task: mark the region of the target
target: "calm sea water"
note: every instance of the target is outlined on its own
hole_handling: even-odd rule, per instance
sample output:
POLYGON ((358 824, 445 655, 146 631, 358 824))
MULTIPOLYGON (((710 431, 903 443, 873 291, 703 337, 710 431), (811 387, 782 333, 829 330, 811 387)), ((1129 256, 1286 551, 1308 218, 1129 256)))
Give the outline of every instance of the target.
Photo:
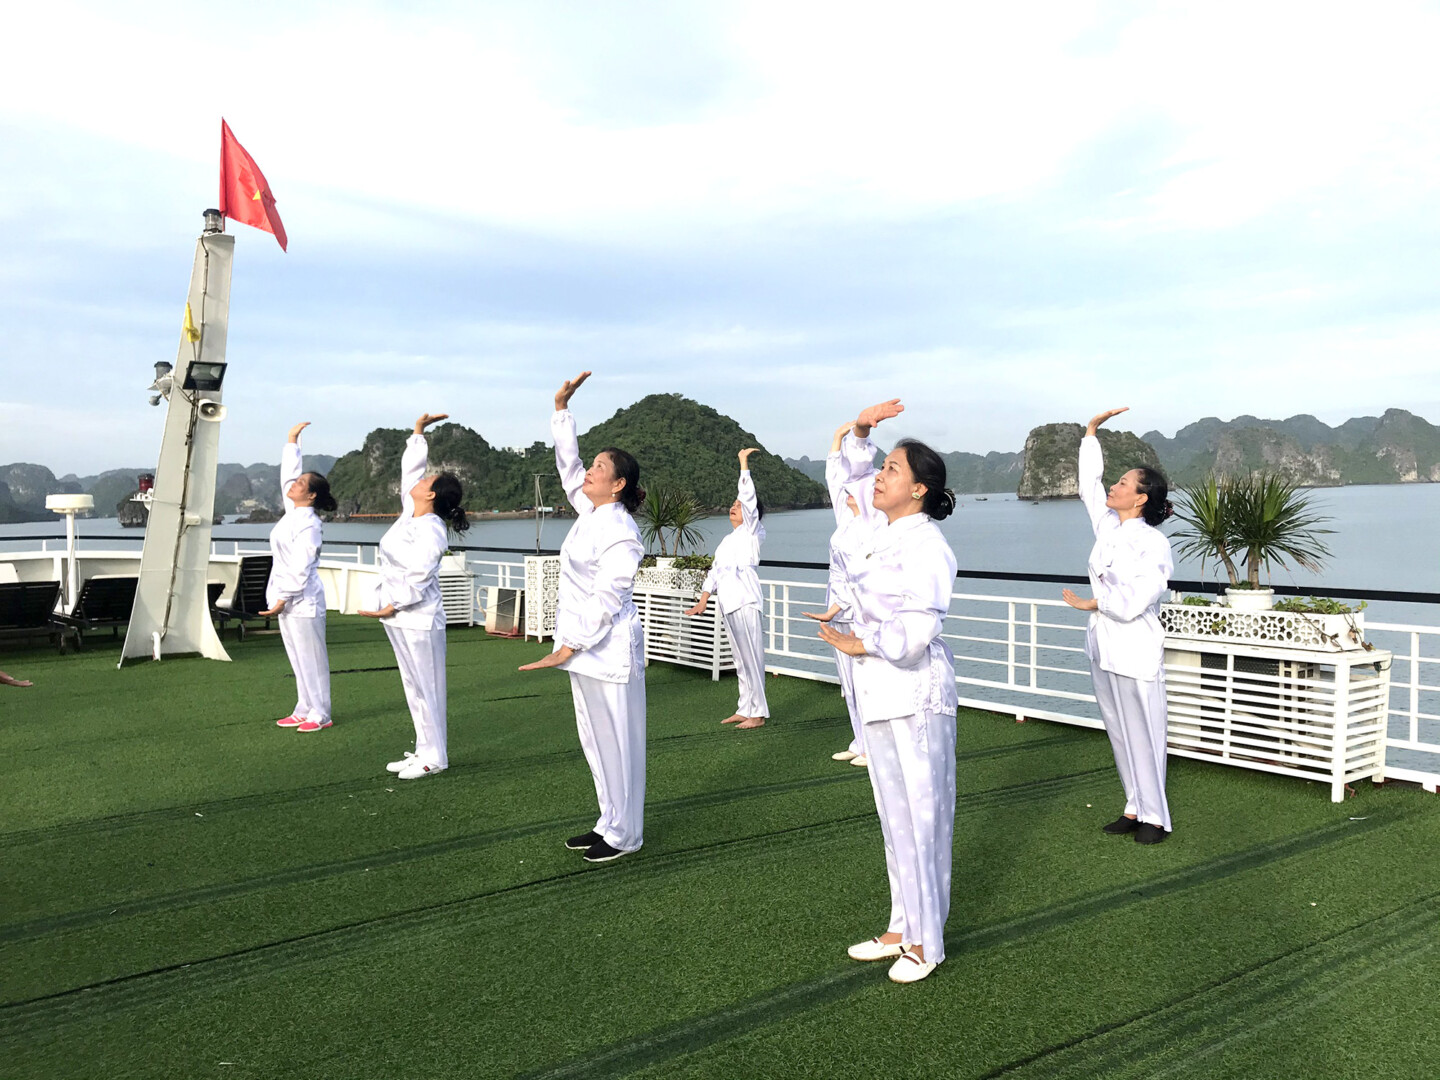
MULTIPOLYGON (((1335 533, 1325 539, 1333 554, 1319 575, 1296 569, 1271 571, 1272 583, 1298 586, 1322 594, 1343 595, 1345 587, 1440 592, 1440 544, 1440 484, 1354 486, 1316 491, 1316 501, 1335 533)), ((962 570, 1081 574, 1093 539, 1083 507, 1075 500, 1033 503, 998 493, 981 499, 965 495, 953 516, 941 524, 962 570)), ((776 512, 765 517, 767 536, 761 555, 767 559, 826 562, 834 518, 829 510, 776 512)), ((465 545, 534 549, 537 536, 533 520, 486 521, 481 517, 464 537, 465 545)), ((82 546, 113 546, 117 538, 139 544, 143 530, 121 528, 114 519, 79 520, 77 527, 82 546)), ((16 537, 64 537, 63 519, 54 521, 0 526, 0 550, 35 547, 16 537)), ((1371 617, 1440 623, 1440 606, 1371 604, 1371 617)), ((326 527, 328 545, 379 540, 386 525, 337 523, 326 527)), ((1043 595, 1047 585, 961 581, 962 591, 1043 595)), ((224 525, 215 527, 215 539, 251 541, 267 539, 271 525, 224 525)), ((562 517, 544 522, 539 546, 558 549, 572 521, 562 517)), ((698 523, 709 551, 730 528, 727 518, 716 516, 698 523)), ((1177 563, 1176 578, 1218 580, 1216 569, 1185 559, 1177 563)), ((805 578, 803 571, 771 571, 805 578)))

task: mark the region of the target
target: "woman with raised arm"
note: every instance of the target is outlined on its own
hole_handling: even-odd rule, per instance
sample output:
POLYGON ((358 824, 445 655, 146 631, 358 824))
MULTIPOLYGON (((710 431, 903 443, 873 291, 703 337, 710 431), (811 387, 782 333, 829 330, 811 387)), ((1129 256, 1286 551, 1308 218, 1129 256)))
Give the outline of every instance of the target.
POLYGON ((394 650, 415 732, 415 750, 386 765, 387 770, 406 780, 434 776, 448 767, 447 738, 446 621, 439 581, 439 564, 448 546, 447 528, 461 534, 469 528, 460 480, 448 471, 427 477, 428 449, 424 429, 449 415, 425 413, 417 419, 402 456, 400 488, 403 512, 379 543, 376 566, 380 576, 373 609, 358 614, 380 619, 394 650))
MULTIPOLYGON (((855 603, 847 575, 847 565, 869 524, 861 516, 860 500, 868 500, 873 478, 852 482, 851 468, 841 455, 842 441, 855 428, 855 420, 848 420, 835 431, 826 461, 826 483, 837 524, 829 544, 829 569, 825 613, 803 612, 805 616, 828 624, 838 631, 847 632, 854 617, 855 603)), ((852 726, 852 741, 846 749, 832 754, 832 759, 861 767, 869 765, 864 750, 863 724, 854 698, 853 675, 853 656, 836 648, 835 658, 842 694, 852 726)))
POLYGON ((644 500, 636 459, 618 447, 601 450, 587 471, 580 458, 575 420, 568 408, 569 399, 591 374, 587 371, 564 383, 555 396, 551 424, 557 467, 566 495, 578 516, 562 544, 554 650, 541 661, 520 667, 522 672, 557 667, 569 672, 578 733, 596 788, 599 816, 592 830, 566 840, 566 848, 583 851, 585 862, 607 862, 642 847, 646 751, 646 708, 643 628, 633 597, 634 580, 644 548, 634 514, 644 500))
POLYGON ((904 984, 925 979, 945 957, 943 929, 949 912, 956 784, 955 753, 957 698, 952 654, 940 636, 954 587, 957 561, 935 522, 949 516, 955 505, 941 457, 923 443, 902 439, 875 474, 868 427, 900 409, 896 401, 863 411, 852 436, 842 439, 842 455, 874 475, 868 528, 845 566, 855 604, 851 633, 822 625, 820 637, 854 658, 854 697, 865 728, 865 747, 884 838, 891 891, 891 919, 886 933, 848 949, 851 958, 868 962, 896 958, 888 977, 904 984))
POLYGON ((1112 835, 1133 834, 1136 843, 1151 844, 1165 841, 1172 827, 1165 787, 1167 760, 1167 706, 1164 681, 1164 633, 1158 618, 1159 606, 1174 567, 1169 540, 1156 528, 1172 514, 1165 476, 1147 467, 1130 469, 1107 491, 1103 483, 1103 454, 1097 434, 1099 426, 1128 407, 1098 413, 1088 424, 1079 452, 1079 490, 1096 538, 1087 565, 1093 598, 1084 600, 1068 588, 1061 592, 1068 605, 1090 613, 1086 636, 1086 654, 1090 664, 1097 702, 1113 749, 1126 800, 1123 815, 1102 829, 1112 835))
POLYGON ((326 599, 317 571, 323 539, 323 526, 316 512, 333 512, 337 505, 324 475, 303 471, 300 436, 309 421, 293 426, 281 454, 280 483, 287 511, 270 533, 272 567, 266 590, 267 609, 261 615, 276 616, 297 686, 297 702, 291 713, 275 723, 308 734, 332 725, 330 679, 326 641, 326 599))
POLYGON ((762 726, 769 715, 764 683, 765 671, 762 620, 763 601, 758 574, 760 547, 765 538, 763 502, 759 501, 748 465, 749 457, 759 448, 746 448, 738 452, 740 467, 737 496, 728 513, 733 532, 720 541, 697 604, 683 613, 689 617, 703 614, 712 595, 716 595, 729 634, 736 663, 739 694, 736 712, 720 722, 746 729, 762 726))

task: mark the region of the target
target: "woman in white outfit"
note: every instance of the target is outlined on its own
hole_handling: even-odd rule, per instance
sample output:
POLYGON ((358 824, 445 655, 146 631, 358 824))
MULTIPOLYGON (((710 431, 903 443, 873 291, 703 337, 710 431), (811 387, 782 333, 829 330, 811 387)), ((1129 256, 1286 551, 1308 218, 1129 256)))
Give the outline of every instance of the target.
POLYGON ((444 472, 427 477, 428 448, 423 429, 446 418, 448 414, 425 414, 417 419, 402 456, 400 488, 403 511, 379 543, 376 566, 380 579, 375 598, 375 609, 358 613, 380 619, 395 653, 415 732, 415 750, 386 765, 400 780, 434 776, 448 767, 447 741, 446 622, 438 576, 440 560, 448 546, 447 527, 461 534, 470 527, 461 503, 464 494, 457 476, 444 472))
POLYGON ((740 467, 737 496, 728 513, 733 531, 719 543, 697 604, 683 613, 689 617, 703 614, 712 595, 716 596, 730 637, 737 670, 739 696, 736 712, 720 722, 746 729, 762 726, 769 714, 765 690, 765 671, 762 619, 763 601, 758 574, 760 548, 765 538, 763 503, 758 499, 747 461, 758 448, 746 448, 738 452, 740 467))
POLYGON ((1088 601, 1066 588, 1061 595, 1073 607, 1091 613, 1085 642, 1097 700, 1114 753, 1126 800, 1123 816, 1102 828, 1111 835, 1133 834, 1139 844, 1161 843, 1173 829, 1165 791, 1167 756, 1167 706, 1163 673, 1164 633, 1158 618, 1159 605, 1174 567, 1169 540, 1156 528, 1172 514, 1165 477, 1150 468, 1129 469, 1107 492, 1103 483, 1103 455, 1096 431, 1101 424, 1129 407, 1101 412, 1089 422, 1079 453, 1079 492, 1097 538, 1086 565, 1093 595, 1088 601))
POLYGON ((266 591, 267 610, 261 615, 276 616, 297 686, 297 702, 291 714, 277 721, 278 726, 308 734, 332 725, 330 679, 326 641, 326 599, 317 571, 323 539, 323 527, 316 511, 333 512, 337 505, 324 475, 303 471, 300 435, 309 422, 295 424, 282 451, 280 483, 287 511, 270 533, 272 568, 266 591))
POLYGON ((587 862, 607 862, 642 847, 646 751, 646 709, 643 628, 633 598, 634 580, 644 548, 633 514, 645 497, 639 485, 639 465, 631 455, 615 447, 600 451, 587 471, 580 458, 575 420, 567 402, 590 375, 588 371, 565 383, 555 395, 551 426, 557 465, 563 488, 578 517, 562 544, 554 650, 541 661, 520 667, 521 672, 556 667, 569 672, 579 738, 595 784, 600 814, 592 830, 566 840, 567 848, 583 851, 587 862))
MULTIPOLYGON (((855 658, 853 677, 856 702, 865 727, 865 744, 885 845, 891 892, 891 915, 887 933, 849 948, 852 959, 871 961, 898 957, 888 973, 893 982, 910 983, 927 977, 944 958, 944 927, 949 911, 956 784, 955 749, 957 700, 952 655, 940 636, 954 587, 956 558, 934 522, 952 513, 955 497, 946 489, 944 461, 925 444, 902 439, 875 476, 871 499, 875 521, 846 567, 856 606, 850 634, 823 625, 819 634, 828 643, 855 658)), ((874 453, 868 439, 845 438, 855 461, 868 464, 874 453)), ((867 409, 856 428, 866 433, 876 417, 867 409)))
MULTIPOLYGON (((835 431, 826 461, 826 483, 836 520, 836 528, 830 539, 826 611, 819 614, 804 611, 804 616, 821 621, 842 632, 848 631, 854 616, 854 600, 847 576, 847 564, 870 526, 861 516, 860 499, 868 500, 868 488, 873 488, 873 477, 856 482, 851 480, 850 469, 841 454, 842 439, 852 432, 856 422, 851 419, 835 431)), ((869 765, 864 750, 863 723, 855 703, 853 681, 854 658, 837 648, 835 655, 838 677, 852 727, 852 741, 846 749, 832 754, 832 759, 861 767, 869 765)))

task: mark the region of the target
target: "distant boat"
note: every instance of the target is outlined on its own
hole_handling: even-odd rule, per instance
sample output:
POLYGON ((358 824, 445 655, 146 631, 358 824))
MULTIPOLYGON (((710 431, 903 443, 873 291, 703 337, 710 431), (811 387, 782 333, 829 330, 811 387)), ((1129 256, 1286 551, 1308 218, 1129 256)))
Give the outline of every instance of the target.
POLYGON ((976 496, 973 500, 977 502, 982 501, 988 501, 987 497, 983 496, 976 496))

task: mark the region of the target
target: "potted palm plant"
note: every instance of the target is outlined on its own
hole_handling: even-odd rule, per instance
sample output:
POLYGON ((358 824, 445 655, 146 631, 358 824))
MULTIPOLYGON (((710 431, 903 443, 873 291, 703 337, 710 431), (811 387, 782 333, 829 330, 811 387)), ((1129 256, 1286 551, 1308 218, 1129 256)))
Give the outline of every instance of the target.
POLYGON ((1265 610, 1273 605, 1274 590, 1259 583, 1262 566, 1268 574, 1272 565, 1287 569, 1290 564, 1315 572, 1330 554, 1321 537, 1334 531, 1321 526, 1330 518, 1314 510, 1313 493, 1274 473, 1260 472, 1243 477, 1218 477, 1213 474, 1179 492, 1176 516, 1184 525, 1175 535, 1179 555, 1200 557, 1203 571, 1206 562, 1213 559, 1225 568, 1230 584, 1226 591, 1228 606, 1241 610, 1265 610))
POLYGON ((698 546, 705 539, 694 526, 702 515, 700 506, 689 493, 671 487, 658 485, 646 492, 646 497, 637 515, 646 546, 659 545, 659 558, 668 561, 656 565, 668 568, 673 557, 681 554, 684 549, 698 546))

